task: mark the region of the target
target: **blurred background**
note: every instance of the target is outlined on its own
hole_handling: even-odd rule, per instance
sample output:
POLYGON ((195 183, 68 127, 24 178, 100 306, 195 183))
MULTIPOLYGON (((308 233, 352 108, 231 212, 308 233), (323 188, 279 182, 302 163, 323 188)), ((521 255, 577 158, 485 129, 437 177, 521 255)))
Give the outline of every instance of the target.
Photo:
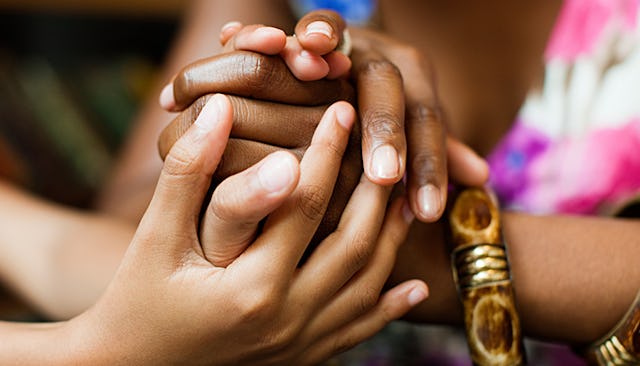
MULTIPOLYGON (((161 66, 180 22, 185 2, 178 0, 0 0, 0 176, 50 200, 81 208, 89 207, 112 163, 142 102, 148 99, 159 81, 161 66)), ((368 365, 404 364, 469 365, 465 341, 458 330, 444 327, 421 327, 394 323, 369 342, 327 363, 331 365, 356 365, 366 358, 368 365), (458 357, 453 361, 437 358, 442 351, 458 357)), ((39 320, 27 310, 0 287, 0 320, 39 320)), ((552 352, 535 352, 538 342, 527 340, 531 365, 579 365, 583 364, 570 355, 552 360, 552 352)))
MULTIPOLYGON (((0 0, 0 176, 16 183, 39 195, 61 203, 78 207, 88 207, 109 169, 141 102, 150 97, 151 88, 157 81, 164 56, 177 29, 184 6, 183 2, 175 0, 154 1, 150 0, 65 0, 49 1, 27 0, 0 0)), ((0 311, 2 318, 20 320, 31 315, 13 300, 9 301, 0 287, 0 311)))

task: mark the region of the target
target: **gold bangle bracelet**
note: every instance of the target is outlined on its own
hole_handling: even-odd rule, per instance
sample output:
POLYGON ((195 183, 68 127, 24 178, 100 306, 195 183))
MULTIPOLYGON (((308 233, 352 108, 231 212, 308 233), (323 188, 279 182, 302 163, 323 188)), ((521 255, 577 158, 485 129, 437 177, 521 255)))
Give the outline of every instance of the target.
POLYGON ((452 249, 451 263, 454 277, 460 299, 463 305, 466 335, 471 358, 475 366, 509 366, 526 364, 520 320, 516 308, 506 248, 502 239, 499 210, 491 194, 485 189, 470 188, 463 191, 457 195, 448 215, 450 234, 448 239, 452 249))
POLYGON ((614 366, 621 365, 623 366, 640 365, 640 291, 639 291, 632 305, 621 321, 616 326, 612 331, 602 338, 586 348, 584 355, 590 365, 605 366, 614 366))

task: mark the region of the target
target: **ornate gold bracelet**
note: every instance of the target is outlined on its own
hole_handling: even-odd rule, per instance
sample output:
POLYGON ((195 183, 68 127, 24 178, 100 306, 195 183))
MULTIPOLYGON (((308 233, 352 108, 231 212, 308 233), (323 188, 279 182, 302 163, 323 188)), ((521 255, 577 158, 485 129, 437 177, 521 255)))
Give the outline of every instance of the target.
POLYGON ((486 189, 470 188, 458 194, 449 212, 450 242, 452 249, 452 267, 459 296, 463 305, 466 334, 472 361, 475 365, 484 366, 494 365, 506 366, 526 364, 519 316, 516 309, 507 253, 501 234, 500 213, 494 198, 486 189))
POLYGON ((639 291, 630 309, 623 318, 610 333, 587 348, 584 354, 590 365, 606 366, 623 365, 640 365, 640 291, 639 291))

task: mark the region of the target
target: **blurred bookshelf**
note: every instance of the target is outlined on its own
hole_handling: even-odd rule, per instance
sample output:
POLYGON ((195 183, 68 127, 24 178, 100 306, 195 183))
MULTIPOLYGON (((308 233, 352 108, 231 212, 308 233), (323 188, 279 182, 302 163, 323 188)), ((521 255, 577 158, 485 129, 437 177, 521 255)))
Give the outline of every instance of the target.
MULTIPOLYGON (((8 180, 40 196, 64 204, 82 208, 90 207, 95 194, 107 175, 141 102, 147 99, 179 21, 183 5, 182 1, 137 1, 133 0, 71 1, 0 0, 0 179, 8 180)), ((32 320, 38 317, 0 284, 0 320, 32 320)))
POLYGON ((180 4, 176 2, 126 1, 10 1, 0 0, 0 177, 15 182, 37 194, 61 203, 81 207, 88 207, 108 172, 141 102, 147 98, 177 26, 180 4))

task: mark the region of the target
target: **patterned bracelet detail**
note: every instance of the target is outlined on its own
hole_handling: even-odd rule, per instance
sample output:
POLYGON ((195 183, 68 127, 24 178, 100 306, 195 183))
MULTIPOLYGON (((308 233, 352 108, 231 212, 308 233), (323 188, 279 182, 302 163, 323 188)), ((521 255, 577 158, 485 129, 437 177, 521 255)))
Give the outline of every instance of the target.
POLYGON ((619 365, 623 366, 640 365, 640 291, 639 291, 631 307, 622 319, 611 332, 601 339, 588 347, 584 353, 590 365, 605 366, 615 366, 619 365))
POLYGON ((466 334, 473 365, 486 366, 508 366, 525 364, 525 358, 520 321, 516 308, 506 248, 502 239, 499 210, 491 194, 485 189, 470 188, 463 191, 456 197, 448 216, 450 229, 449 239, 452 249, 452 268, 458 292, 463 305, 466 334))

